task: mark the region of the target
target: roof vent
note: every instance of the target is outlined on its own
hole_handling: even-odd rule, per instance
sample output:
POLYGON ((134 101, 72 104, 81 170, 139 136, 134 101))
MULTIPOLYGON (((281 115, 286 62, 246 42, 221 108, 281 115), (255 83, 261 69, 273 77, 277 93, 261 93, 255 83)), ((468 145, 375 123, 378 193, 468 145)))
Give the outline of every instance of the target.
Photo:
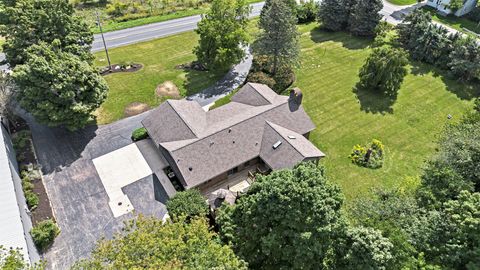
POLYGON ((232 129, 230 127, 228 130, 228 133, 231 133, 232 129))
POLYGON ((194 169, 191 167, 188 168, 190 172, 191 171, 194 169))
POLYGON ((296 137, 292 135, 289 135, 288 138, 291 139, 296 139, 296 137))
POLYGON ((273 143, 273 147, 272 145, 273 149, 277 149, 282 143, 281 141, 277 141, 274 145, 273 143))

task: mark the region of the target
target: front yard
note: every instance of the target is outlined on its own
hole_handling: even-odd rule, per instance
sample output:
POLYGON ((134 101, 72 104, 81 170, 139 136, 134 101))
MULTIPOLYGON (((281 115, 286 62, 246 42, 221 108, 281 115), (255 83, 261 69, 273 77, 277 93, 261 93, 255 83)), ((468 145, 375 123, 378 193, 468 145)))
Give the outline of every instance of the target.
MULTIPOLYGON (((189 32, 177 35, 137 44, 113 49, 109 50, 111 60, 112 64, 126 62, 130 62, 139 63, 143 65, 142 69, 136 72, 130 73, 130 72, 110 74, 105 76, 110 88, 107 100, 97 112, 97 123, 102 124, 110 123, 124 117, 124 111, 125 107, 134 102, 146 103, 150 106, 157 106, 162 100, 155 97, 155 90, 158 85, 166 81, 172 81, 178 88, 181 96, 185 96, 193 94, 209 86, 222 77, 223 74, 213 74, 209 72, 191 71, 186 71, 175 67, 178 65, 187 63, 196 59, 192 51, 197 42, 197 35, 193 32, 189 32)), ((99 52, 95 54, 96 56, 96 65, 102 67, 107 65, 106 57, 104 52, 99 52)))
POLYGON ((436 10, 431 7, 425 6, 422 10, 428 11, 431 15, 433 20, 451 27, 454 29, 470 35, 475 36, 473 33, 476 33, 478 38, 480 34, 480 25, 472 20, 466 17, 457 17, 452 15, 446 16, 439 15, 436 10))

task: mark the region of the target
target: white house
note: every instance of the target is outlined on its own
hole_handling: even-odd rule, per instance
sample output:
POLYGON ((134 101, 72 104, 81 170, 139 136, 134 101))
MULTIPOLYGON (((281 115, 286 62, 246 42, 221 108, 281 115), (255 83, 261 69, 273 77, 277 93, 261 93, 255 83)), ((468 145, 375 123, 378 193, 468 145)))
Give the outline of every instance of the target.
POLYGON ((468 13, 473 10, 476 6, 477 4, 477 0, 463 0, 464 3, 462 7, 454 12, 449 8, 451 0, 427 0, 427 5, 432 7, 443 13, 447 14, 451 14, 453 13, 454 15, 459 17, 464 15, 468 13))

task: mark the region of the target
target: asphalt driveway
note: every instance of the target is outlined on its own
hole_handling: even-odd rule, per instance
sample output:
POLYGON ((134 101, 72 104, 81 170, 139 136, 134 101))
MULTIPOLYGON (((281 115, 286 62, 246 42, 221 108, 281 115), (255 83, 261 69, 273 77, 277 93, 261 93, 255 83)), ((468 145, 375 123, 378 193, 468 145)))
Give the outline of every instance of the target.
POLYGON ((102 237, 109 238, 123 227, 123 222, 139 213, 160 218, 166 214, 165 202, 172 193, 172 188, 162 170, 166 163, 162 163, 151 143, 147 140, 136 144, 149 165, 154 164, 152 168, 153 174, 122 188, 123 192, 129 197, 135 209, 134 212, 115 218, 108 204, 109 198, 94 166, 92 159, 126 146, 132 143, 130 136, 133 129, 141 126, 140 122, 149 112, 121 120, 112 124, 98 127, 92 126, 78 132, 72 133, 61 129, 51 128, 39 124, 26 114, 22 116, 28 121, 31 128, 36 151, 44 176, 44 182, 61 232, 53 245, 44 255, 50 269, 67 269, 77 260, 88 256, 98 239, 102 237))

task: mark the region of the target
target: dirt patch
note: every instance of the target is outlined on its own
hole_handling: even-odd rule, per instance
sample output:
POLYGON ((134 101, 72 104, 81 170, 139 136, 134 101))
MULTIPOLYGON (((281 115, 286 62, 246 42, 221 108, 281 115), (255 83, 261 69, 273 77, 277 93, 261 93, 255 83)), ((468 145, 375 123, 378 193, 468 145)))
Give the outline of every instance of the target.
POLYGON ((180 94, 178 88, 173 82, 169 81, 165 81, 165 82, 157 86, 156 90, 155 91, 156 96, 160 98, 163 97, 169 97, 176 98, 180 98, 180 94))
POLYGON ((115 64, 111 65, 111 67, 109 70, 108 66, 101 69, 100 74, 104 76, 105 75, 122 72, 135 72, 139 70, 144 66, 140 64, 136 64, 132 63, 133 64, 115 64))
POLYGON ((150 108, 148 104, 137 102, 133 102, 126 106, 124 113, 125 117, 134 116, 149 110, 150 108))

